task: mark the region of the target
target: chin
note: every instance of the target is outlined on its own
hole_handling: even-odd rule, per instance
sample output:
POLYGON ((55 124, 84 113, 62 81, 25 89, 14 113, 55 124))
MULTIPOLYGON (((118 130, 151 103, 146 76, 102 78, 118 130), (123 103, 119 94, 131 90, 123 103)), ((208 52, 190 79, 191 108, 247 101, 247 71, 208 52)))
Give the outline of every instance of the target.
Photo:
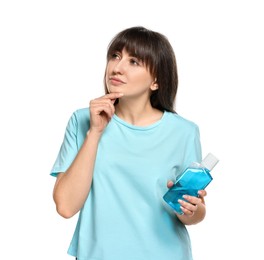
POLYGON ((121 91, 123 90, 117 87, 111 87, 111 86, 107 88, 109 93, 117 93, 121 92, 124 93, 121 91))

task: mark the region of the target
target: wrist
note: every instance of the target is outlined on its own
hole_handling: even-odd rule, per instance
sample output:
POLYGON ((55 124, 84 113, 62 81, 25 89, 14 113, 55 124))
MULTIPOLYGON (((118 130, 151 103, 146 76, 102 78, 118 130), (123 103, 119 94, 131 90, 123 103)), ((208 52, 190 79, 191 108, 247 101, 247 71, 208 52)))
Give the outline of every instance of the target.
POLYGON ((89 129, 86 134, 86 137, 88 137, 88 136, 93 138, 93 140, 99 140, 103 132, 102 131, 98 131, 93 129, 89 129))

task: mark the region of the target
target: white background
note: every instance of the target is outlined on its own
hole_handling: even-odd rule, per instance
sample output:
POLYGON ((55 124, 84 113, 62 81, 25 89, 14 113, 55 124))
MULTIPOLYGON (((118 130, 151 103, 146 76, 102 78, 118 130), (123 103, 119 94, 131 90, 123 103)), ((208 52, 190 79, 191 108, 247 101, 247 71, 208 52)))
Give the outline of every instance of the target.
POLYGON ((49 174, 61 144, 66 124, 72 112, 78 108, 89 106, 89 100, 102 94, 106 49, 109 42, 116 33, 130 26, 141 25, 160 32, 168 37, 175 50, 179 71, 179 89, 176 108, 179 114, 197 123, 200 127, 203 155, 212 152, 221 160, 213 172, 214 179, 208 188, 206 219, 198 225, 188 227, 193 245, 194 260, 264 259, 263 246, 263 155, 263 86, 264 50, 263 29, 264 19, 261 1, 254 0, 190 1, 123 1, 119 0, 105 1, 60 1, 56 0, 36 1, 4 1, 0 2, 0 143, 1 159, 0 198, 1 202, 0 229, 1 246, 0 259, 26 259, 31 260, 58 259, 62 260, 73 259, 66 253, 78 216, 65 220, 56 213, 52 197, 52 190, 55 179, 49 174))

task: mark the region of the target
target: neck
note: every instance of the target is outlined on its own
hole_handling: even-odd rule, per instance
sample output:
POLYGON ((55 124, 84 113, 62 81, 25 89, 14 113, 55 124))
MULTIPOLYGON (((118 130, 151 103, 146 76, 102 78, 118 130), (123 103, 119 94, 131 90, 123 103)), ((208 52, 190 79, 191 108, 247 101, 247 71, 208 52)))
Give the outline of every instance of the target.
POLYGON ((119 102, 116 106, 116 115, 128 123, 138 126, 146 126, 151 124, 157 121, 162 117, 163 113, 163 112, 159 110, 152 107, 150 101, 149 101, 145 103, 140 103, 126 100, 122 97, 123 98, 119 100, 119 102))

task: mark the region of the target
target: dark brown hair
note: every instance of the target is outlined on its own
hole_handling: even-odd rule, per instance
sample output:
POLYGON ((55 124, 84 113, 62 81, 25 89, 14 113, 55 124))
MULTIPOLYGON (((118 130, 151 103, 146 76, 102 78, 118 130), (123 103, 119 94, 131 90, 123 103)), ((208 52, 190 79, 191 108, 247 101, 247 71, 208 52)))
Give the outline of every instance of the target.
MULTIPOLYGON (((174 104, 177 92, 178 84, 178 77, 176 59, 173 49, 167 38, 162 34, 147 29, 143 27, 131 27, 120 32, 113 38, 108 47, 107 56, 107 62, 111 59, 112 55, 117 51, 121 52, 124 49, 132 56, 136 57, 142 61, 150 71, 151 75, 155 78, 158 85, 158 89, 152 92, 150 99, 152 106, 162 111, 166 110, 167 111, 174 112, 174 104)), ((104 79, 105 88, 105 92, 108 93, 105 80, 104 79)))

